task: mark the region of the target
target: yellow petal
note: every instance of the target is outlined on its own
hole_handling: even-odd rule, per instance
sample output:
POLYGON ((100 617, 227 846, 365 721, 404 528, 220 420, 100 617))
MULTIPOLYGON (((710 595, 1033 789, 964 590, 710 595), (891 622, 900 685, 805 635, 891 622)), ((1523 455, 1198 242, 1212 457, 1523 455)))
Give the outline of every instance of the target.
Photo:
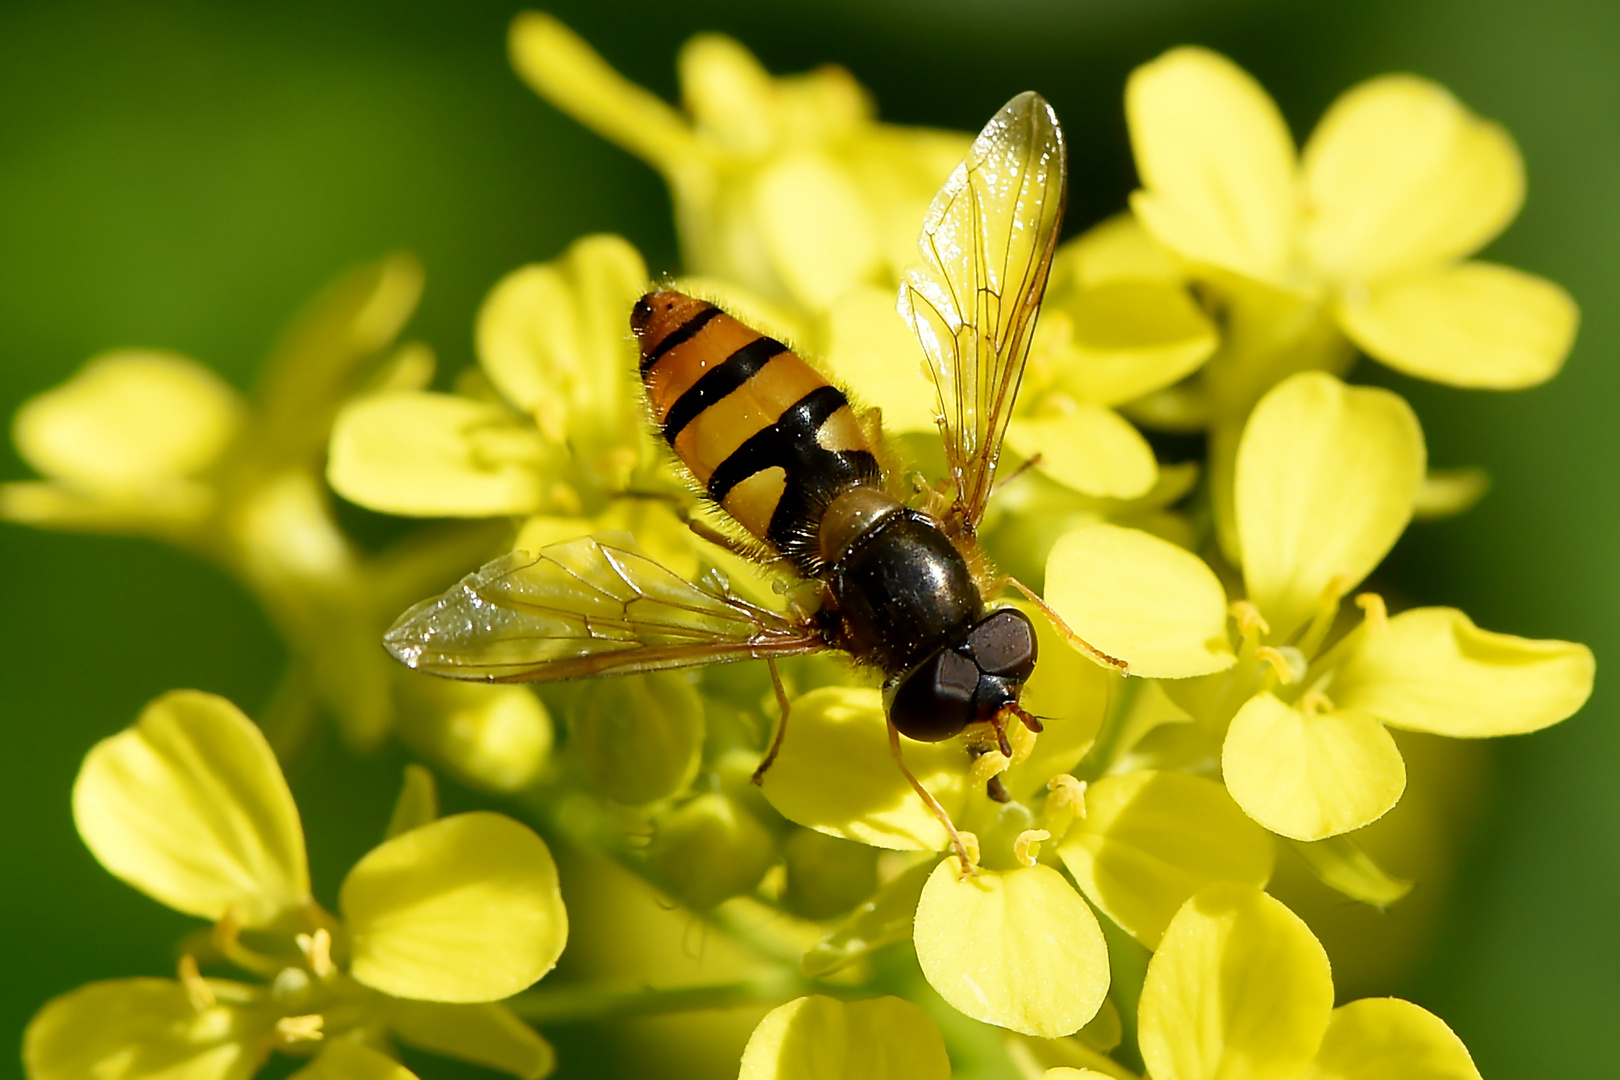
POLYGON ((1014 799, 1023 800, 1044 789, 1052 776, 1072 772, 1091 747, 1107 713, 1115 684, 1108 671, 1070 647, 1048 617, 1026 601, 1014 604, 1030 618, 1036 630, 1038 662, 1020 697, 1022 707, 1042 720, 1044 727, 1028 757, 1012 765, 1000 778, 1014 799))
POLYGON ((334 490, 354 503, 386 513, 428 517, 482 517, 535 512, 542 503, 540 467, 547 452, 537 432, 507 408, 444 394, 408 391, 376 395, 353 402, 338 414, 332 433, 326 478, 334 490))
POLYGON ((1300 1080, 1480 1080, 1478 1072, 1464 1044, 1442 1020, 1413 1003, 1393 998, 1372 998, 1353 1001, 1333 1011, 1318 1054, 1300 1080))
POLYGON ((265 441, 252 447, 259 459, 302 464, 314 458, 327 441, 332 419, 339 406, 360 390, 364 376, 393 342, 414 311, 423 286, 423 268, 412 256, 396 253, 348 273, 317 296, 282 335, 268 359, 256 393, 256 435, 265 441))
POLYGON ((416 1075, 397 1061, 362 1043, 346 1039, 326 1040, 319 1053, 311 1063, 292 1074, 293 1080, 416 1080, 416 1075))
POLYGON ((390 1031, 406 1046, 496 1069, 524 1080, 538 1080, 555 1068, 555 1052, 549 1043, 530 1025, 522 1021, 503 1005, 490 1003, 452 1005, 446 1003, 383 999, 390 1031))
POLYGON ((1075 822, 1057 852, 1088 898, 1115 922, 1149 948, 1156 948, 1166 927, 1181 905, 1202 887, 1219 880, 1243 882, 1264 888, 1274 864, 1274 840, 1245 815, 1218 782, 1180 773, 1139 771, 1100 779, 1086 788, 1086 817, 1075 822))
POLYGON ((1305 620, 1349 591, 1377 565, 1405 528, 1425 472, 1423 435, 1409 406, 1393 392, 1372 388, 1350 388, 1325 373, 1309 372, 1290 377, 1268 393, 1252 413, 1236 453, 1235 510, 1249 599, 1260 607, 1275 640, 1287 640, 1305 620))
POLYGON ((1060 387, 1079 400, 1108 405, 1119 405, 1175 383, 1198 368, 1215 350, 1220 337, 1210 320, 1181 284, 1124 280, 1101 284, 1066 295, 1049 293, 1034 347, 1038 355, 1043 348, 1053 351, 1045 359, 1060 387))
POLYGON ((1061 415, 1014 419, 1008 427, 1006 443, 1026 459, 1039 458, 1037 469, 1074 490, 1098 497, 1129 499, 1141 496, 1151 489, 1158 473, 1152 449, 1131 424, 1105 405, 1077 403, 1061 415))
POLYGON ((217 460, 238 430, 244 408, 239 394, 210 370, 179 354, 156 351, 124 351, 98 356, 67 382, 23 403, 13 420, 13 437, 19 453, 37 472, 95 493, 136 495, 201 472, 217 460))
POLYGON ((693 116, 696 128, 726 150, 741 154, 759 155, 771 148, 774 98, 771 76, 757 59, 735 39, 714 32, 694 36, 681 47, 677 62, 682 101, 693 116))
POLYGON ((1096 1014, 1109 988, 1109 966, 1106 946, 1092 910, 1058 872, 1042 864, 1003 872, 980 869, 964 880, 958 860, 946 857, 933 871, 918 903, 913 936, 922 973, 946 1001, 969 1017, 1030 1035, 1053 1038, 1076 1032, 1096 1014))
POLYGON ((1394 615, 1383 627, 1366 626, 1349 641, 1327 692, 1340 707, 1362 710, 1398 727, 1457 737, 1489 737, 1535 731, 1565 719, 1579 709, 1590 695, 1594 672, 1593 654, 1585 645, 1553 640, 1533 640, 1481 630, 1462 612, 1452 608, 1420 608, 1394 615))
POLYGON ((1570 295, 1550 281, 1506 267, 1480 262, 1471 263, 1379 282, 1345 295, 1338 308, 1338 319, 1346 334, 1369 355, 1408 375, 1457 386, 1492 389, 1518 389, 1543 383, 1558 372, 1572 346, 1580 314, 1570 295))
POLYGON ((530 985, 553 967, 567 939, 567 918, 559 892, 556 867, 544 842, 524 825, 497 813, 475 812, 445 818, 396 837, 374 849, 354 866, 342 885, 340 903, 351 939, 351 973, 357 981, 396 997, 445 1002, 481 1002, 504 998, 530 985))
POLYGON ((1042 1080, 1111 1080, 1109 1074, 1098 1072, 1090 1069, 1066 1067, 1056 1067, 1045 1071, 1042 1076, 1042 1080))
POLYGON ((1046 600, 1076 633, 1101 651, 1126 661, 1132 675, 1181 679, 1224 669, 1236 662, 1226 638, 1226 596, 1212 570, 1193 554, 1142 531, 1105 524, 1089 524, 1065 534, 1053 547, 1046 569, 1046 600))
POLYGON ((1139 1005, 1139 1038, 1143 1058, 1154 1080, 1211 1080, 1242 1077, 1257 1080, 1294 1080, 1315 1054, 1328 1024, 1334 996, 1327 955, 1305 925, 1282 904, 1247 884, 1211 884, 1187 902, 1173 919, 1149 965, 1139 1005))
POLYGON ((633 378, 638 349, 627 328, 631 306, 650 287, 646 267, 636 249, 620 237, 602 234, 577 240, 560 258, 546 264, 526 266, 505 276, 493 289, 478 312, 476 335, 480 365, 506 399, 531 416, 548 442, 566 445, 589 466, 612 447, 628 440, 642 420, 639 388, 633 378))
POLYGON ((825 153, 800 152, 776 156, 758 177, 755 193, 755 212, 771 261, 792 295, 811 311, 825 311, 845 290, 869 277, 878 269, 880 255, 877 230, 853 175, 825 153))
POLYGON ((208 979, 209 987, 218 991, 215 1005, 199 1009, 181 982, 165 979, 140 978, 91 983, 51 1000, 31 1020, 24 1035, 23 1062, 30 1080, 152 1080, 246 1080, 257 1072, 267 1053, 274 1016, 269 1009, 237 1009, 231 1001, 243 997, 248 988, 208 979))
POLYGON ((1442 87, 1413 75, 1394 75, 1368 80, 1341 96, 1328 111, 1304 148, 1303 171, 1307 208, 1306 247, 1315 266, 1338 280, 1364 280, 1448 262, 1474 252, 1499 233, 1517 213, 1525 191, 1522 163, 1511 137, 1497 125, 1474 117, 1442 87))
POLYGON ((1263 692, 1250 699, 1233 718, 1222 750, 1222 768, 1229 792, 1246 813, 1271 831, 1299 840, 1318 840, 1361 827, 1380 817, 1397 803, 1405 787, 1405 765, 1391 735, 1370 715, 1357 711, 1302 712, 1263 692))
POLYGON ((924 371, 924 357, 919 344, 895 308, 893 290, 864 285, 848 291, 835 302, 828 314, 826 361, 828 367, 861 406, 880 408, 885 432, 936 432, 936 398, 933 386, 924 371))
POLYGON ((226 699, 196 691, 173 691, 147 705, 134 727, 98 743, 87 755, 73 790, 74 819, 85 844, 111 873, 175 910, 217 921, 230 911, 245 927, 263 926, 309 900, 309 879, 298 812, 271 749, 258 728, 226 699))
POLYGON ((697 159, 700 148, 684 119, 665 102, 619 75, 590 46, 555 18, 542 12, 523 12, 514 19, 508 42, 511 60, 519 75, 541 96, 598 133, 666 172, 697 159))
POLYGON ((743 1053, 739 1080, 949 1080, 951 1072, 942 1036, 921 1007, 893 996, 846 1003, 820 995, 800 998, 772 1010, 754 1030, 743 1053))
POLYGON ((1298 214, 1293 141, 1276 105, 1254 79, 1224 57, 1200 48, 1176 48, 1132 73, 1126 88, 1126 114, 1142 189, 1130 202, 1136 215, 1154 238, 1188 259, 1269 281, 1282 278, 1290 260, 1298 214))
MULTIPOLYGON (((877 690, 825 686, 793 700, 779 756, 763 777, 763 795, 788 819, 825 833, 885 848, 905 850, 941 850, 949 844, 948 834, 906 781, 889 752, 886 720, 877 690)), ((954 814, 966 795, 967 757, 960 743, 952 741, 930 744, 901 739, 905 763, 948 811, 954 814)))
POLYGON ((214 489, 201 482, 173 481, 156 490, 126 491, 113 498, 69 488, 56 482, 22 481, 0 484, 0 519, 46 528, 80 531, 150 534, 190 538, 216 504, 214 489))
POLYGON ((705 730, 702 700, 688 679, 681 673, 657 672, 590 681, 569 710, 569 731, 584 769, 611 799, 631 806, 650 803, 682 792, 697 773, 705 730))
POLYGON ((1128 281, 1180 286, 1187 282, 1187 274, 1180 260, 1155 240, 1128 210, 1105 220, 1060 247, 1055 256, 1047 302, 1049 306, 1054 292, 1069 289, 1080 291, 1115 282, 1128 281))

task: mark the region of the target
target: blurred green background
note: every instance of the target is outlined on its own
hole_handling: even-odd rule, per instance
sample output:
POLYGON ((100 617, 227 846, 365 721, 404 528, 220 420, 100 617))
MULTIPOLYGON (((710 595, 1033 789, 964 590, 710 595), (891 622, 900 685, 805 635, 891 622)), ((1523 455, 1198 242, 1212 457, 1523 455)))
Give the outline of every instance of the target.
MULTIPOLYGON (((1463 1036, 1487 1078, 1614 1075, 1620 1032, 1620 739, 1605 667, 1620 640, 1617 546, 1620 337, 1620 6, 1602 0, 1301 2, 1159 0, 701 3, 559 3, 551 7, 632 78, 673 97, 676 47, 699 29, 732 33, 780 72, 834 60, 851 68, 894 121, 973 129, 1014 91, 1037 87, 1056 104, 1073 146, 1070 233, 1118 209, 1133 182, 1121 111, 1122 81, 1133 66, 1180 42, 1200 42, 1228 53, 1272 90, 1301 138, 1335 94, 1374 73, 1405 69, 1435 78, 1517 136, 1531 177, 1525 212, 1487 255, 1560 281, 1583 306, 1583 330, 1566 372, 1546 388, 1502 397, 1398 383, 1419 408, 1436 465, 1483 464, 1496 480, 1488 500, 1462 519, 1413 529, 1396 553, 1392 574, 1409 596, 1465 607, 1484 627, 1591 643, 1603 668, 1592 704, 1561 728, 1493 745, 1496 787, 1437 944, 1403 993, 1439 1013, 1463 1036)), ((449 371, 471 362, 471 320, 483 292, 509 268, 550 257, 583 232, 620 231, 642 247, 656 271, 676 268, 666 194, 653 173, 540 103, 509 70, 503 49, 512 2, 215 4, 13 3, 0 7, 0 414, 64 378, 102 348, 139 345, 181 349, 247 387, 272 336, 302 301, 342 270, 398 247, 416 252, 428 266, 428 292, 411 334, 432 343, 449 371)), ((190 924, 111 879, 76 840, 67 796, 82 753, 163 690, 187 685, 226 694, 252 711, 267 699, 283 661, 280 647, 258 610, 224 574, 150 542, 36 533, 0 525, 0 650, 5 724, 0 763, 1 1041, 14 1039, 43 1000, 92 979, 171 972, 174 942, 190 924)), ((343 869, 381 834, 402 759, 395 751, 357 763, 327 744, 294 775, 321 894, 329 900, 343 869)), ((0 453, 0 480, 28 475, 9 444, 0 453)))

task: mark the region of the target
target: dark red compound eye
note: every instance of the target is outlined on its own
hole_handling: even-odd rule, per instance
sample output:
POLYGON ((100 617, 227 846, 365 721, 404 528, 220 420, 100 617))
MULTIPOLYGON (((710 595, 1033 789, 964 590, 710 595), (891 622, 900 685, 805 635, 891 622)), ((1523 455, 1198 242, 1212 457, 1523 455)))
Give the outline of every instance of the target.
POLYGON ((1005 608, 993 612, 973 627, 967 639, 967 651, 978 668, 987 674, 999 676, 1015 683, 1025 682, 1033 672, 1037 656, 1037 642, 1035 629, 1030 619, 1017 609, 1005 608))
POLYGON ((950 649, 942 649, 905 674, 894 688, 888 704, 889 719, 901 733, 915 740, 929 742, 943 741, 957 734, 976 718, 975 693, 978 687, 981 673, 972 661, 950 649))

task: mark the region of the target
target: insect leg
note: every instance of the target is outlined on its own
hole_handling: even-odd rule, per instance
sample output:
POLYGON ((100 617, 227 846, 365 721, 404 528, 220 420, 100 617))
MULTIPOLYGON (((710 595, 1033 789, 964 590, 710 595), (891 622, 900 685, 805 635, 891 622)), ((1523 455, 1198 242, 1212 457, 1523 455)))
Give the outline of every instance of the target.
POLYGON ((1054 626, 1069 642, 1096 662, 1104 666, 1112 668, 1122 674, 1129 674, 1127 662, 1102 651, 1083 639, 1037 594, 1015 578, 1008 577, 1005 581, 1021 593, 1041 610, 1054 626))
POLYGON ((680 521, 696 536, 752 561, 761 561, 759 545, 751 545, 714 527, 694 514, 692 502, 671 493, 634 490, 627 490, 621 494, 626 498, 665 502, 680 521))
POLYGON ((910 784, 935 817, 945 828, 950 836, 954 848, 960 860, 964 876, 972 875, 973 862, 961 833, 957 830, 948 813, 921 783, 904 763, 900 747, 898 730, 891 721, 887 724, 888 738, 891 755, 910 784))
POLYGON ((762 785, 764 775, 776 758, 782 745, 789 714, 789 704, 786 692, 773 658, 767 656, 766 660, 771 676, 774 690, 781 714, 773 740, 767 753, 751 777, 752 782, 757 786, 762 785))
POLYGON ((1043 455, 1037 451, 1035 455, 1023 461, 1010 472, 1004 476, 997 478, 992 490, 992 495, 1010 484, 1031 469, 1038 466, 1043 461, 1043 455))

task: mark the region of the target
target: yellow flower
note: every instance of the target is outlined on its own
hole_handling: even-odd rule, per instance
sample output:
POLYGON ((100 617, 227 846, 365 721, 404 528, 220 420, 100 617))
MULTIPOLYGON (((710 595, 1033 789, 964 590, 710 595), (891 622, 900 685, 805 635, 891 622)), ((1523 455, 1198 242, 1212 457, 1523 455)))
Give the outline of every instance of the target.
POLYGON ((614 72, 588 45, 550 15, 526 12, 513 23, 510 45, 514 65, 532 87, 556 106, 653 165, 663 174, 674 196, 677 228, 688 272, 741 285, 766 299, 819 313, 855 284, 870 283, 892 289, 914 256, 916 229, 934 194, 968 147, 969 135, 879 124, 865 92, 844 69, 828 66, 802 76, 773 78, 736 41, 717 35, 701 35, 684 46, 678 63, 686 116, 614 72))
MULTIPOLYGON (((1414 76, 1383 76, 1355 87, 1333 104, 1299 155, 1277 107, 1253 79, 1220 55, 1198 48, 1178 48, 1135 71, 1126 88, 1126 111, 1142 186, 1131 203, 1141 227, 1180 261, 1222 314, 1223 342, 1190 389, 1158 395, 1134 414, 1145 422, 1210 427, 1209 469, 1218 539, 1229 556, 1236 542, 1232 505, 1233 456, 1246 414, 1271 386, 1301 369, 1343 373, 1352 361, 1352 346, 1408 375, 1464 387, 1515 389, 1537 384, 1555 375, 1571 347, 1579 314, 1568 294, 1551 282, 1507 267, 1465 258, 1493 239, 1514 217, 1523 198, 1523 168, 1517 149, 1504 129, 1474 116, 1441 87, 1414 76)), ((1453 513, 1465 508, 1484 490, 1481 476, 1467 472, 1437 478, 1423 490, 1426 513, 1453 513)))
POLYGON ((1298 157, 1280 111, 1253 79, 1225 58, 1201 48, 1179 48, 1135 71, 1126 88, 1127 117, 1143 187, 1132 198, 1133 211, 1153 237, 1218 280, 1231 276, 1309 301, 1366 353, 1406 373, 1457 385, 1506 389, 1534 385, 1556 374, 1573 339, 1577 310, 1566 294, 1551 282, 1498 265, 1461 261, 1495 237, 1515 216, 1523 197, 1523 168, 1513 140, 1498 126, 1473 116, 1440 86, 1414 76, 1385 76, 1357 86, 1334 102, 1298 157))
POLYGON ((1408 1080, 1475 1080, 1479 1075, 1461 1041, 1440 1019, 1413 1003, 1391 998, 1361 999, 1336 1008, 1327 956, 1305 925, 1281 904, 1250 886, 1225 883, 1208 886, 1187 902, 1174 917, 1149 965, 1139 1004, 1138 1026, 1141 1055, 1154 1080, 1213 1080, 1220 1077, 1251 1076, 1290 1080, 1408 1080))
POLYGON ((847 1003, 818 995, 793 1000, 769 1013, 752 1033, 742 1058, 739 1080, 950 1080, 951 1069, 939 1031, 920 1007, 894 996, 847 1003))
POLYGON ((341 921, 312 900, 300 818, 273 754, 258 729, 226 700, 194 691, 176 691, 150 703, 134 727, 97 745, 87 757, 74 788, 74 821, 91 852, 115 875, 170 907, 215 923, 210 943, 219 956, 266 980, 261 987, 202 978, 191 953, 182 960, 180 981, 137 979, 93 984, 52 1001, 32 1020, 25 1041, 25 1061, 34 1080, 83 1075, 158 1076, 166 1066, 189 1061, 193 1076, 248 1076, 276 1049, 308 1053, 321 1040, 356 1039, 383 1047, 392 1039, 532 1078, 550 1071, 553 1054, 543 1039, 494 1002, 526 987, 553 967, 566 941, 567 921, 550 852, 532 830, 502 815, 479 811, 432 821, 432 796, 408 785, 394 835, 355 864, 340 889, 341 921))
POLYGON ((1047 570, 1047 599, 1082 636, 1146 676, 1196 681, 1167 686, 1194 721, 1168 766, 1207 760, 1217 746, 1227 788, 1246 813, 1273 831, 1301 841, 1318 840, 1360 828, 1393 807, 1405 787, 1404 765, 1385 725, 1459 737, 1484 737, 1537 730, 1574 714, 1590 693, 1594 665, 1590 651, 1579 644, 1521 639, 1482 631, 1453 609, 1417 609, 1386 619, 1379 599, 1367 597, 1365 625, 1322 654, 1343 598, 1379 563, 1407 524, 1425 463, 1422 436, 1405 402, 1385 390, 1348 388, 1329 375, 1307 372, 1284 381, 1263 399, 1249 418, 1236 458, 1236 520, 1247 596, 1230 631, 1225 590, 1213 572, 1192 554, 1139 531, 1106 525, 1084 526, 1058 541, 1047 570))
POLYGON ((404 516, 473 518, 541 514, 601 514, 609 494, 621 491, 656 462, 634 379, 637 346, 627 329, 629 308, 646 291, 649 276, 638 252, 619 237, 597 236, 578 240, 558 261, 514 270, 493 289, 478 315, 477 339, 481 378, 463 379, 469 394, 443 394, 412 385, 354 400, 339 413, 332 431, 326 477, 339 494, 370 509, 404 516))
POLYGON ((272 725, 281 741, 294 744, 317 706, 335 715, 351 744, 365 749, 379 743, 402 715, 412 743, 478 784, 508 790, 530 783, 549 744, 551 723, 536 699, 525 690, 477 688, 418 692, 375 645, 400 608, 482 555, 493 538, 481 528, 450 531, 369 557, 339 527, 320 477, 332 418, 349 398, 427 384, 434 360, 422 346, 394 346, 421 293, 421 270, 412 258, 395 255, 346 276, 314 302, 277 344, 252 399, 245 399, 202 365, 176 354, 150 351, 113 353, 94 359, 72 380, 23 404, 12 430, 20 454, 46 479, 0 485, 0 516, 42 527, 154 536, 209 558, 234 574, 257 598, 289 646, 294 661, 277 698, 272 725))

